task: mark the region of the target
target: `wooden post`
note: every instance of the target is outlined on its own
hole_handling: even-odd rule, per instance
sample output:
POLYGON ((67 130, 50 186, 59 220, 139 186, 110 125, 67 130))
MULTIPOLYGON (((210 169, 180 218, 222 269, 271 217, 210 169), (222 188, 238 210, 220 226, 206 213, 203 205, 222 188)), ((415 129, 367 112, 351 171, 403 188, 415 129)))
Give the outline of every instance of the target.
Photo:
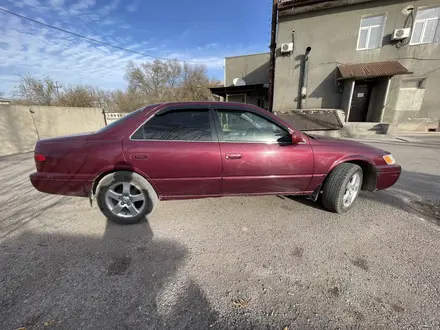
POLYGON ((269 71, 269 76, 268 99, 268 110, 273 113, 274 90, 275 66, 276 56, 276 37, 277 27, 278 5, 278 0, 273 0, 272 14, 271 25, 271 37, 270 48, 269 71))

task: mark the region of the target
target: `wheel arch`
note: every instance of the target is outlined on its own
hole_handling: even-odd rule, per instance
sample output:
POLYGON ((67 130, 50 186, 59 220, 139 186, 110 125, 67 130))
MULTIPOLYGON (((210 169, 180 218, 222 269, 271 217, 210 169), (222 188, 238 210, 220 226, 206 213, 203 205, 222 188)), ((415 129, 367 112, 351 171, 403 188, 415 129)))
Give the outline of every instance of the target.
POLYGON ((152 180, 144 173, 136 168, 130 167, 123 167, 119 168, 112 168, 104 171, 99 174, 94 180, 92 186, 92 192, 94 196, 96 194, 96 190, 101 180, 107 176, 108 175, 113 173, 122 171, 135 173, 139 175, 145 179, 153 188, 157 195, 158 196, 159 196, 158 192, 152 180))
POLYGON ((348 163, 355 164, 361 167, 363 173, 363 177, 362 190, 372 191, 376 190, 377 171, 373 163, 369 160, 361 156, 356 157, 352 157, 340 160, 334 163, 328 173, 326 177, 323 181, 322 186, 324 185, 330 173, 339 165, 343 163, 348 163))

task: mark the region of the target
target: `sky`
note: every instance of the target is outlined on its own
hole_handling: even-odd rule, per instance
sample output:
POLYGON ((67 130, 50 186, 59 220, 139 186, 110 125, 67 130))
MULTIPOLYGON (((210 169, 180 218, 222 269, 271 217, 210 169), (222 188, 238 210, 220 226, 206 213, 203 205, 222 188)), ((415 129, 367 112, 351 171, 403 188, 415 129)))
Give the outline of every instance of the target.
MULTIPOLYGON (((207 67, 209 76, 223 81, 224 57, 248 54, 268 51, 270 32, 271 0, 96 0, 0 0, 0 7, 27 17, 95 39, 146 54, 164 58, 203 64, 207 67)), ((146 62, 154 59, 92 43, 82 39, 14 16, 0 11, 0 93, 10 96, 21 75, 30 74, 37 77, 51 77, 62 85, 77 84, 93 85, 106 89, 126 88, 124 77, 127 61, 146 62)))

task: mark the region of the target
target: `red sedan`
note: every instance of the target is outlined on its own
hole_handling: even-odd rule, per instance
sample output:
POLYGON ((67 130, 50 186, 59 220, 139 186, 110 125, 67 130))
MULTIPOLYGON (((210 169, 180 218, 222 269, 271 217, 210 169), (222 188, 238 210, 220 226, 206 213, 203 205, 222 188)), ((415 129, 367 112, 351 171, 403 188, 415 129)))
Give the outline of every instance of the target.
POLYGON ((390 187, 398 180, 401 170, 390 153, 356 142, 304 134, 274 115, 262 109, 248 104, 207 102, 192 103, 188 102, 151 105, 137 110, 94 133, 40 140, 35 147, 36 171, 29 178, 36 189, 44 193, 88 197, 96 197, 100 209, 109 219, 122 224, 135 223, 152 213, 159 200, 188 199, 210 197, 254 195, 306 195, 316 201, 321 193, 324 207, 333 212, 341 213, 351 208, 361 189, 373 191, 390 187))

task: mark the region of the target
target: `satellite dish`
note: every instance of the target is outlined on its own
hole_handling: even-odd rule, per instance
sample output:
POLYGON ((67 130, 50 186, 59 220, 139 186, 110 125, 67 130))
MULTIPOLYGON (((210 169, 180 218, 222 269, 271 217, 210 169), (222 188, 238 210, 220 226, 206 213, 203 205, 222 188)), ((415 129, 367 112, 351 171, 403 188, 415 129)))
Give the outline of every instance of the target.
POLYGON ((233 85, 236 86, 245 86, 246 84, 246 83, 243 79, 239 78, 235 78, 234 80, 233 78, 233 85))

